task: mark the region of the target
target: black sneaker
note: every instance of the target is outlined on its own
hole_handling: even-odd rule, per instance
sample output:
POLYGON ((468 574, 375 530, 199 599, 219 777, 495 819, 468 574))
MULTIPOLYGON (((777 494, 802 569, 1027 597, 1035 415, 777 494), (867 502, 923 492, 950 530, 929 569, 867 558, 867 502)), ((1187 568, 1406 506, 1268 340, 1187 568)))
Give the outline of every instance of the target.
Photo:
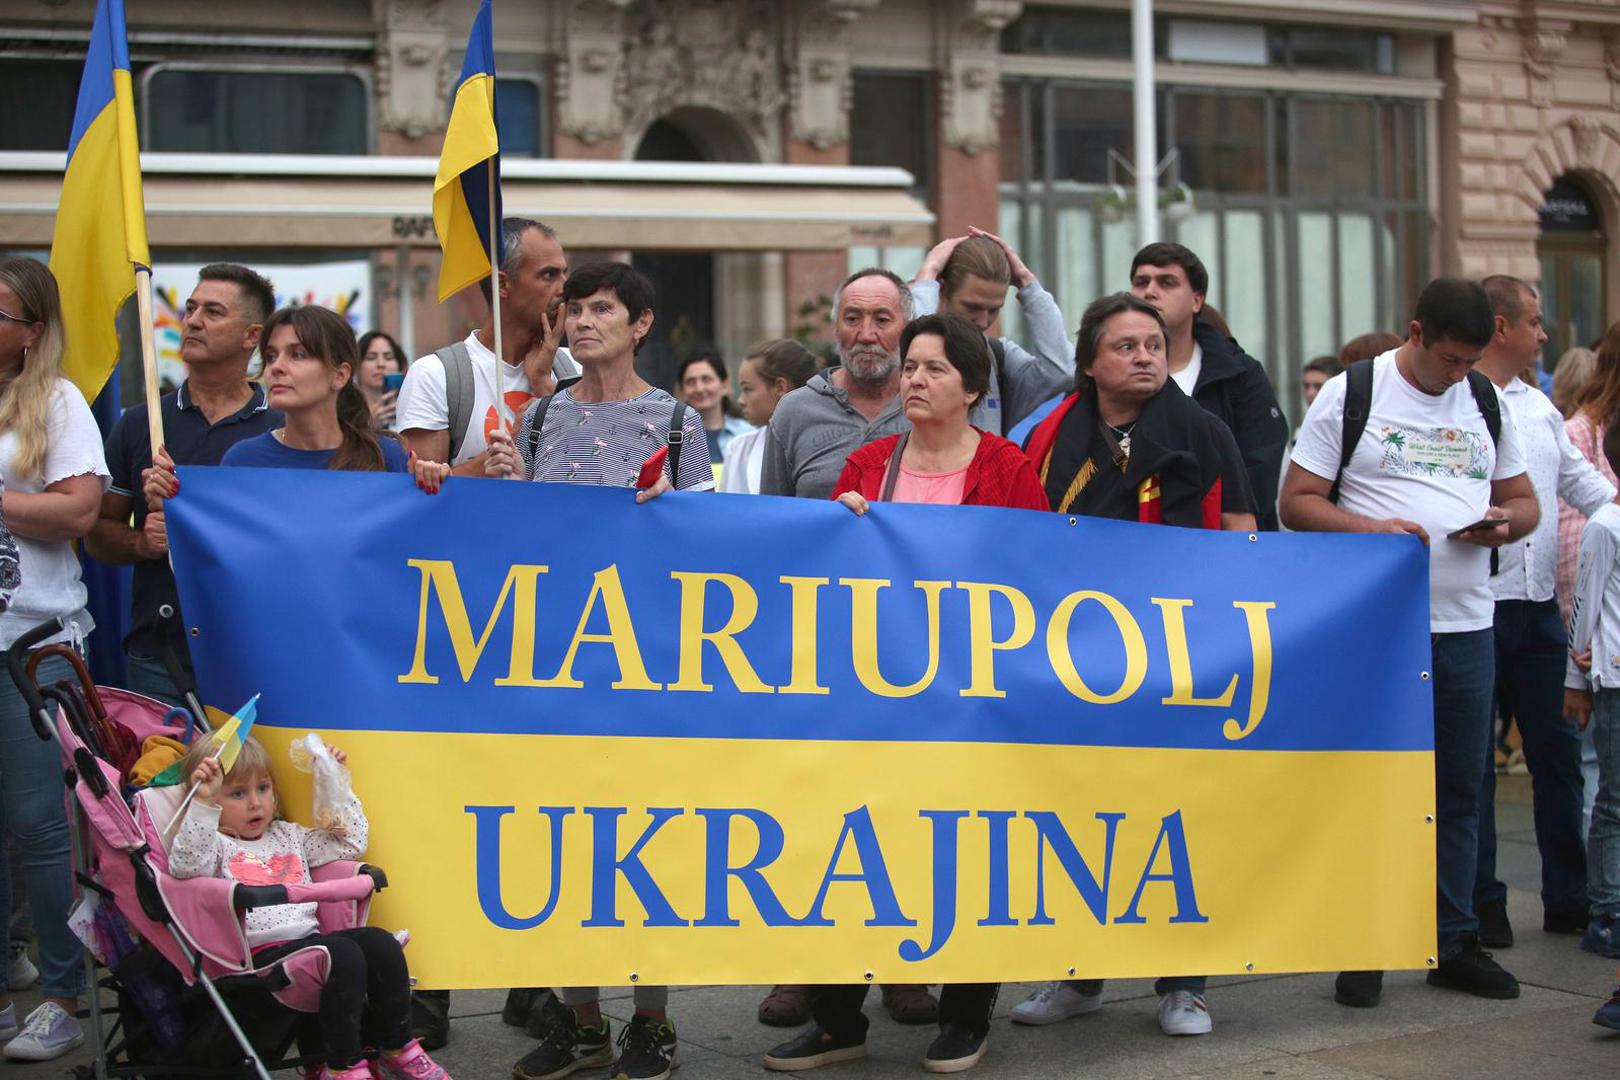
POLYGON ((866 1052, 864 1035, 852 1041, 837 1039, 817 1025, 794 1040, 777 1046, 764 1057, 763 1064, 768 1070, 789 1072, 811 1070, 825 1065, 865 1058, 866 1052))
POLYGON ((1586 931, 1589 920, 1588 909, 1583 907, 1574 909, 1560 910, 1547 910, 1544 914, 1543 928, 1545 932, 1555 934, 1580 935, 1586 931))
POLYGON ((1384 973, 1380 971, 1345 971, 1338 975, 1335 985, 1334 1001, 1342 1005, 1359 1008, 1368 1008, 1377 1006, 1380 1001, 1384 973))
POLYGON ((515 1080, 559 1080, 579 1069, 607 1065, 612 1059, 612 1046, 608 1021, 603 1017, 596 1028, 581 1027, 572 1011, 565 1008, 566 1016, 557 1013, 548 1026, 540 1044, 513 1067, 512 1074, 515 1080))
POLYGON ((947 1022, 941 1025, 941 1033, 927 1049, 923 1063, 925 1071, 933 1073, 954 1073, 968 1070, 978 1063, 987 1049, 987 1034, 978 1034, 965 1025, 947 1022))
POLYGON ((529 1024, 532 1018, 539 1015, 547 997, 553 996, 549 988, 514 988, 509 990, 501 1014, 501 1021, 506 1025, 522 1028, 529 1024))
POLYGON ((665 1080, 675 1066, 673 1062, 676 1040, 673 1024, 669 1020, 653 1021, 647 1016, 636 1014, 622 1030, 618 1042, 620 1052, 612 1068, 613 1080, 665 1080))
POLYGON ((535 1039, 544 1039, 553 1024, 568 1024, 573 1022, 574 1018, 573 1010, 562 1002, 555 993, 548 991, 541 991, 530 1011, 523 1025, 525 1032, 535 1039))
POLYGON ((1478 934, 1463 934, 1460 938, 1460 947, 1458 951, 1440 960, 1436 969, 1429 971, 1427 981, 1429 985, 1454 989, 1480 997, 1494 999, 1516 999, 1521 995, 1517 979, 1494 962, 1490 953, 1481 950, 1478 934))
POLYGON ((1476 913, 1479 923, 1479 942, 1483 947, 1497 949, 1511 948, 1514 942, 1513 931, 1508 917, 1505 899, 1488 901, 1476 905, 1476 913))
POLYGON ((430 1051, 440 1049, 447 1043, 449 1035, 449 991, 419 991, 412 993, 410 1009, 410 1032, 412 1038, 419 1041, 423 1049, 430 1051))

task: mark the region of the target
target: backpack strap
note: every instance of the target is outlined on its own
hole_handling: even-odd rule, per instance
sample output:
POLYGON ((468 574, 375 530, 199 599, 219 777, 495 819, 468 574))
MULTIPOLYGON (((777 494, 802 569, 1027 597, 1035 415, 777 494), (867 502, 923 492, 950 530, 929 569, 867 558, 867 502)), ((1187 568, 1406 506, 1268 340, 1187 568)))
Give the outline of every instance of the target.
POLYGON ((1008 412, 1006 405, 1008 393, 1005 381, 1006 346, 1004 340, 998 337, 988 337, 988 342, 991 355, 994 380, 999 392, 1001 401, 1000 415, 1002 430, 998 434, 1006 435, 1008 412))
POLYGON ((472 360, 464 339, 435 351, 435 355, 441 360, 445 373, 449 444, 449 458, 453 464, 461 449, 470 424, 475 392, 472 360))
MULTIPOLYGON (((1502 421, 1499 397, 1494 385, 1486 375, 1476 369, 1470 369, 1467 376, 1468 382, 1476 404, 1484 418, 1494 451, 1499 446, 1502 421)), ((1499 548, 1490 548, 1490 574, 1497 575, 1499 568, 1499 548)))
POLYGON ((550 403, 555 395, 548 395, 532 402, 527 411, 528 432, 527 436, 530 452, 529 458, 531 466, 529 470, 531 477, 537 467, 542 443, 542 432, 544 419, 550 403))
POLYGON ((891 501, 898 478, 901 466, 902 456, 907 445, 910 431, 901 434, 892 453, 887 466, 878 497, 878 501, 885 502, 891 501))
POLYGON ((1346 387, 1343 408, 1342 440, 1339 466, 1328 499, 1337 505, 1340 495, 1342 477, 1367 426, 1373 390, 1373 359, 1366 359, 1351 364, 1346 370, 1346 387))
POLYGON ((683 402, 677 401, 672 412, 668 437, 668 461, 672 486, 678 488, 679 484, 679 474, 678 469, 680 452, 684 439, 684 420, 688 406, 683 402))

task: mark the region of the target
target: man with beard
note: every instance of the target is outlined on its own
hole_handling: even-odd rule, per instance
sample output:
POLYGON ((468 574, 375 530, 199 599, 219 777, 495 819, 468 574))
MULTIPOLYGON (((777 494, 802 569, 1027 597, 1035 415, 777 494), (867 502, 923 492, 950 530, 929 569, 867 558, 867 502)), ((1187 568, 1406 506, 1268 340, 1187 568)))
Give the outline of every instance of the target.
POLYGON ((903 280, 888 270, 869 268, 853 273, 840 287, 834 298, 834 330, 841 364, 811 378, 808 384, 783 396, 772 416, 765 437, 760 491, 764 494, 829 499, 849 454, 867 443, 910 429, 899 402, 899 338, 912 313, 911 295, 903 280))

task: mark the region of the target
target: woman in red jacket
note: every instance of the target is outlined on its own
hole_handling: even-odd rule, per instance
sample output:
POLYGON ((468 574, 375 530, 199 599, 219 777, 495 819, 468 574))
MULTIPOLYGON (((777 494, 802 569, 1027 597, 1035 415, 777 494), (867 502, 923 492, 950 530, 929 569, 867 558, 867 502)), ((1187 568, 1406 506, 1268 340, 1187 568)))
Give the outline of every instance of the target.
POLYGON ((913 320, 901 334, 901 398, 912 431, 873 442, 851 454, 834 490, 834 497, 859 515, 874 501, 990 506, 1043 510, 1050 509, 1036 471, 1016 444, 968 424, 968 412, 988 388, 991 359, 983 335, 969 321, 953 315, 930 315, 913 320))

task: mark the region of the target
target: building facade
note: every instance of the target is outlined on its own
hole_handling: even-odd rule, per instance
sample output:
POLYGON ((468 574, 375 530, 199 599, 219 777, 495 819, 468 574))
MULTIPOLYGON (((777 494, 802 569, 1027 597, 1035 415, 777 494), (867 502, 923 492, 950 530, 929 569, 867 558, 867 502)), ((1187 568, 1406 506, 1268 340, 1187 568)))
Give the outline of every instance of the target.
MULTIPOLYGON (((850 267, 877 262, 909 275, 933 240, 977 225, 1001 231, 1057 295, 1071 323, 1094 296, 1123 287, 1138 240, 1132 206, 1131 58, 1127 0, 497 0, 495 24, 507 209, 554 220, 574 258, 626 253, 661 286, 660 330, 648 373, 664 381, 683 350, 712 339, 730 356, 768 335, 825 336, 827 297, 850 267)), ((1402 329, 1416 291, 1432 274, 1510 272, 1541 283, 1550 317, 1549 362, 1620 315, 1615 239, 1620 202, 1620 0, 1160 0, 1155 6, 1158 147, 1164 232, 1200 252, 1212 273, 1211 299, 1296 413, 1298 365, 1369 329, 1402 329)), ((428 187, 474 3, 437 0, 290 0, 262 11, 195 0, 127 0, 155 259, 181 267, 228 256, 308 275, 340 263, 369 290, 368 321, 407 333, 416 352, 452 339, 485 315, 476 295, 438 306, 428 187), (209 226, 182 227, 188 206, 207 203, 209 226), (343 232, 345 209, 373 225, 343 232)), ((0 197, 0 246, 37 250, 49 241, 50 154, 64 149, 91 0, 0 0, 0 89, 15 106, 0 123, 0 184, 29 194, 0 197)))

